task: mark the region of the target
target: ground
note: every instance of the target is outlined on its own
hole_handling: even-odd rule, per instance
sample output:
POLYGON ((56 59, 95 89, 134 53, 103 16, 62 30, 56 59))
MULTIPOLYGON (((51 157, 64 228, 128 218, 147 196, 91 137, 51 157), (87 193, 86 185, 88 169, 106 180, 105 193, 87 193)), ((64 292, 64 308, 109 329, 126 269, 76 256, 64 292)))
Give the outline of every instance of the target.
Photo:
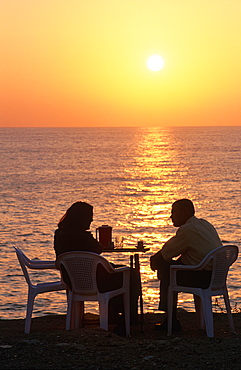
POLYGON ((224 313, 214 313, 215 338, 207 338, 206 333, 198 328, 195 313, 180 311, 178 315, 183 328, 182 332, 169 337, 164 333, 154 331, 154 324, 163 320, 164 314, 145 314, 143 332, 140 323, 131 327, 131 337, 129 338, 119 336, 113 333, 113 326, 108 333, 98 327, 98 315, 86 314, 86 328, 70 331, 65 331, 65 315, 51 315, 32 319, 31 334, 24 334, 24 320, 0 320, 0 369, 86 369, 90 370, 119 369, 208 369, 241 369, 241 313, 233 313, 236 334, 229 333, 227 317, 224 313))

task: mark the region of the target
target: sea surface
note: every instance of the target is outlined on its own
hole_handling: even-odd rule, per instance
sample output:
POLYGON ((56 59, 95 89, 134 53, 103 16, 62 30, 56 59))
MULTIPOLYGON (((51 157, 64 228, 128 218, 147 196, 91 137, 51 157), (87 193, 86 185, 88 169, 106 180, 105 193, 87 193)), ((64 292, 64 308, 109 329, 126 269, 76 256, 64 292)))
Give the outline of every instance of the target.
MULTIPOLYGON (((150 256, 161 248, 164 242, 176 233, 170 219, 171 202, 181 198, 190 198, 195 204, 197 217, 205 218, 215 226, 225 244, 231 243, 240 246, 241 238, 241 148, 241 127, 182 127, 162 128, 158 127, 136 128, 0 128, 0 174, 0 249, 1 253, 0 266, 0 318, 25 318, 27 286, 12 246, 19 246, 30 259, 54 260, 53 235, 59 220, 69 206, 76 201, 85 201, 94 206, 94 220, 91 226, 93 236, 97 227, 107 224, 113 227, 113 241, 119 237, 124 237, 124 247, 135 246, 141 239, 150 250, 140 256, 142 284, 145 312, 156 312, 158 308, 159 284, 156 274, 149 267, 150 256)), ((33 317, 49 314, 62 314, 66 312, 66 298, 64 292, 55 292, 37 296, 34 307, 33 317)), ((233 311, 241 309, 241 263, 239 258, 231 268, 228 277, 228 285, 233 311)), ((54 270, 32 271, 31 276, 34 282, 44 282, 59 279, 58 272, 54 270)), ((192 296, 182 294, 179 298, 179 306, 190 311, 194 310, 192 296)), ((105 255, 111 262, 128 264, 130 255, 122 253, 105 255)), ((98 306, 94 303, 88 303, 85 308, 90 312, 96 312, 98 306)), ((215 305, 215 310, 221 310, 225 305, 220 297, 215 305)))

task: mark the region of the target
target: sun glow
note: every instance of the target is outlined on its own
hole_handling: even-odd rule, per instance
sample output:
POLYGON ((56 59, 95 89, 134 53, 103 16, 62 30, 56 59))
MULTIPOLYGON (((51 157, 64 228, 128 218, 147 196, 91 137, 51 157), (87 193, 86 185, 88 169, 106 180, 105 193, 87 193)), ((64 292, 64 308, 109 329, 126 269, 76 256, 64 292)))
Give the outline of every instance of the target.
POLYGON ((226 1, 215 0, 209 1, 182 1, 178 0, 149 2, 133 0, 125 1, 101 1, 77 0, 60 1, 2 0, 0 4, 0 23, 3 30, 0 34, 1 56, 0 125, 5 127, 65 127, 74 126, 93 127, 200 126, 213 126, 240 125, 241 75, 240 21, 241 1, 232 0, 226 1))
POLYGON ((153 55, 149 57, 147 61, 147 66, 150 70, 154 71, 158 71, 162 69, 164 66, 164 61, 162 57, 158 55, 153 55))

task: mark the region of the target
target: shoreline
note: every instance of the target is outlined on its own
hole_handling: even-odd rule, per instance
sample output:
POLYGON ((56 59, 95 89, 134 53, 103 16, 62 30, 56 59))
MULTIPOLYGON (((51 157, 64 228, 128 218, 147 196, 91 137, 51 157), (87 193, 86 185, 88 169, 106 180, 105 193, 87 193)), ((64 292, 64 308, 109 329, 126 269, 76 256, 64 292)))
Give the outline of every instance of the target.
POLYGON ((142 333, 140 323, 131 327, 131 338, 121 337, 113 333, 113 325, 107 332, 99 328, 98 315, 92 314, 85 314, 86 327, 71 331, 65 331, 65 315, 53 315, 37 317, 32 319, 31 333, 24 334, 24 319, 0 319, 0 345, 1 369, 102 369, 157 369, 161 368, 174 369, 200 369, 205 368, 220 369, 225 368, 240 369, 241 337, 241 313, 234 313, 233 316, 236 333, 230 334, 226 313, 214 313, 214 322, 215 338, 207 338, 205 331, 198 328, 195 312, 180 310, 178 316, 183 329, 181 333, 175 333, 169 337, 164 333, 154 331, 155 322, 161 322, 166 314, 154 314, 148 313, 144 315, 144 329, 142 333))

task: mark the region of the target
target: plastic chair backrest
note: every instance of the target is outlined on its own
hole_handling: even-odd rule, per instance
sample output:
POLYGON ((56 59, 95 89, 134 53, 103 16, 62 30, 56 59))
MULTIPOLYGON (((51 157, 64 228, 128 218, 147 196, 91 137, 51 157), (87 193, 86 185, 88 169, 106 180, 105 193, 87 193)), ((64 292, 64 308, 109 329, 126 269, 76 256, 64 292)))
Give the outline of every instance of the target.
POLYGON ((169 287, 168 296, 168 335, 171 335, 172 331, 173 298, 173 292, 179 292, 190 293, 194 295, 195 306, 198 316, 200 325, 203 329, 205 323, 207 335, 209 337, 214 337, 212 308, 212 302, 211 297, 219 295, 223 296, 227 312, 227 315, 231 331, 234 332, 234 328, 227 288, 226 285, 226 280, 229 268, 235 261, 237 259, 239 250, 237 246, 233 245, 224 245, 213 250, 197 265, 172 265, 170 271, 170 278, 171 282, 169 287), (194 271, 199 271, 204 269, 212 262, 212 271, 211 280, 209 285, 206 289, 195 287, 181 286, 177 285, 176 280, 177 272, 185 270, 194 271))
POLYGON ((98 264, 100 264, 109 272, 114 270, 109 263, 105 258, 97 254, 90 252, 67 252, 59 256, 56 261, 56 265, 60 270, 63 275, 63 266, 67 273, 70 279, 72 287, 72 291, 77 294, 86 296, 91 295, 97 295, 98 293, 97 281, 96 277, 97 269, 98 264))
POLYGON ((226 280, 229 268, 234 262, 237 259, 238 255, 238 247, 234 245, 227 245, 219 248, 218 248, 212 252, 213 265, 212 272, 212 276, 210 284, 210 288, 213 292, 222 288, 226 285, 226 280))
POLYGON ((16 253, 21 267, 25 278, 28 285, 32 286, 32 285, 27 268, 26 266, 28 266, 28 262, 30 261, 20 249, 16 247, 14 247, 16 253))

